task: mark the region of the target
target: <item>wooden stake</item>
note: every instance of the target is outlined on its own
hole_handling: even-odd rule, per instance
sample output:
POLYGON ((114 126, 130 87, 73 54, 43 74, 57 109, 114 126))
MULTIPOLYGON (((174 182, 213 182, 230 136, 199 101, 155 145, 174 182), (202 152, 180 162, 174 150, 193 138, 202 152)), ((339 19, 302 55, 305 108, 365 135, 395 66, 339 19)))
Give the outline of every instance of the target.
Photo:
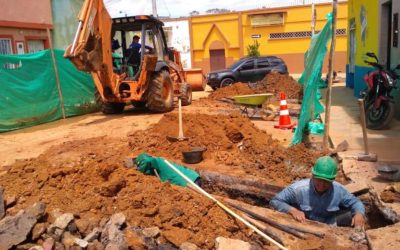
POLYGON ((64 103, 62 94, 60 82, 59 77, 58 70, 55 58, 55 56, 53 48, 51 35, 50 30, 51 29, 47 28, 47 34, 49 42, 50 49, 52 57, 53 67, 55 72, 55 76, 57 85, 58 93, 60 100, 61 107, 62 111, 62 115, 63 119, 66 119, 64 103))
POLYGON ((333 9, 332 14, 333 12, 332 29, 332 38, 329 57, 329 70, 328 77, 329 77, 326 100, 325 122, 325 131, 323 139, 324 150, 329 148, 329 142, 330 122, 331 100, 331 94, 333 78, 333 70, 334 54, 336 42, 336 28, 337 6, 337 0, 333 0, 333 9))
POLYGON ((316 18, 316 10, 315 5, 316 4, 312 3, 312 15, 311 28, 312 36, 316 35, 315 34, 316 18))

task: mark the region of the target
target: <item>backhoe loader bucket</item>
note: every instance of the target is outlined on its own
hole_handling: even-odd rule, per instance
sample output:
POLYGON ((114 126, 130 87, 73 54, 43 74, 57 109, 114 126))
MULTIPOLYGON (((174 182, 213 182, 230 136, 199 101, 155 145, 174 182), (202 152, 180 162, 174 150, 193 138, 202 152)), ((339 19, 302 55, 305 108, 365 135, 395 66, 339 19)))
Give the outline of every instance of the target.
POLYGON ((191 86, 193 91, 204 91, 206 86, 206 83, 204 75, 201 68, 195 68, 193 69, 185 69, 184 71, 186 75, 186 79, 187 81, 191 86))

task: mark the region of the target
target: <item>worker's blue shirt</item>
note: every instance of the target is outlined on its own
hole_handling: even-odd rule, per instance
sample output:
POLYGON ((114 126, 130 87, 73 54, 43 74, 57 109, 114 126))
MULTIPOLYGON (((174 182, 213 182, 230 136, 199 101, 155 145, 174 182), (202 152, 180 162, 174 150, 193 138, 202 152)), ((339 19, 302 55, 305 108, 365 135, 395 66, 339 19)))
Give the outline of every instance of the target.
POLYGON ((336 224, 336 217, 341 209, 351 209, 352 216, 356 213, 362 213, 365 217, 365 210, 361 201, 352 194, 346 190, 344 186, 337 182, 333 181, 331 188, 322 194, 320 194, 316 191, 312 179, 305 179, 294 183, 283 190, 279 193, 270 201, 270 205, 280 212, 288 213, 289 210, 293 207, 304 212, 307 219, 313 220, 329 224, 336 224))
MULTIPOLYGON (((141 45, 140 43, 132 42, 129 47, 130 48, 137 49, 141 49, 141 45)), ((145 45, 145 48, 151 50, 152 48, 152 47, 145 45)))

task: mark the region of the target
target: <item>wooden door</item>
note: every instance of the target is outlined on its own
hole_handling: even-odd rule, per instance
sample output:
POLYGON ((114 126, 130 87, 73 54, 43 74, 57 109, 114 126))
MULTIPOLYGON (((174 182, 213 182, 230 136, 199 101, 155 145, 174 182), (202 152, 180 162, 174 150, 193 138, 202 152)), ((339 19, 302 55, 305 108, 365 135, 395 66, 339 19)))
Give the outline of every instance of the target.
POLYGON ((216 50, 210 50, 210 70, 213 71, 223 69, 225 69, 225 50, 223 49, 220 49, 216 50))

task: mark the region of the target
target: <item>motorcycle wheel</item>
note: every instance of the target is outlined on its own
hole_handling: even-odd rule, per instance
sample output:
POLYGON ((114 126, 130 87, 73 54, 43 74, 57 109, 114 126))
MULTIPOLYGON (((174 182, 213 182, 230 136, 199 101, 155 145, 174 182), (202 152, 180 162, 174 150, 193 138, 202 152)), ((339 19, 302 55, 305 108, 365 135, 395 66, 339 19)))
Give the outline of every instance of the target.
POLYGON ((374 103, 372 102, 368 103, 366 107, 366 116, 367 128, 375 130, 379 130, 384 129, 389 126, 390 123, 394 115, 395 111, 395 107, 394 103, 388 101, 384 101, 378 109, 374 109, 374 103))

